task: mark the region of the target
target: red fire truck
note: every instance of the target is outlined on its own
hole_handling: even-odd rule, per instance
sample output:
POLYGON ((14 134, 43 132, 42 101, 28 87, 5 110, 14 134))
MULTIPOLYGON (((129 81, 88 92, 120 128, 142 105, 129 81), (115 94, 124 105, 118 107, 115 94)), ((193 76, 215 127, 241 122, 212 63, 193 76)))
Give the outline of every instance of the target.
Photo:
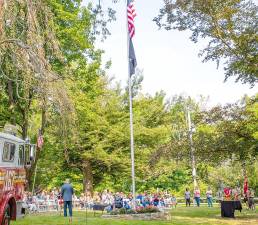
POLYGON ((23 199, 24 189, 26 182, 26 176, 25 167, 30 165, 34 154, 34 150, 35 146, 30 144, 29 141, 25 141, 17 137, 13 134, 0 132, 0 225, 9 225, 11 220, 15 220, 24 216, 25 210, 23 207, 23 199))

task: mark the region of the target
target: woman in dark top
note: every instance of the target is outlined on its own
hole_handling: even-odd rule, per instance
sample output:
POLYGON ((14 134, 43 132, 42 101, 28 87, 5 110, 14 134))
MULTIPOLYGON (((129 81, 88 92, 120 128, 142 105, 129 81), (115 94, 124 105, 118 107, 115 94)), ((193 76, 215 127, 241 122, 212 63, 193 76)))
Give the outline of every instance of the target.
POLYGON ((190 208, 190 202, 191 194, 188 188, 187 187, 185 193, 186 207, 189 206, 190 208))

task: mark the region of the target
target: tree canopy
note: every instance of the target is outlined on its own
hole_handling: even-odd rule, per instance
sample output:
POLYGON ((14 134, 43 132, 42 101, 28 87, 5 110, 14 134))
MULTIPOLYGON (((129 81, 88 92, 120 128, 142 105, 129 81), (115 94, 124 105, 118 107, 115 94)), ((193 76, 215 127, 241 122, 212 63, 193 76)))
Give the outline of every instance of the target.
MULTIPOLYGON (((20 127, 20 135, 25 139, 28 135, 35 142, 39 128, 44 136, 44 145, 42 149, 37 149, 37 156, 34 165, 26 173, 30 185, 35 175, 35 168, 37 164, 36 188, 50 188, 60 186, 66 177, 71 178, 77 192, 91 192, 106 189, 129 192, 131 188, 128 87, 123 87, 108 76, 108 66, 103 65, 102 56, 103 51, 96 48, 95 38, 104 39, 109 33, 106 24, 114 19, 114 11, 109 10, 107 18, 99 7, 95 8, 90 4, 86 7, 81 6, 82 1, 58 0, 37 1, 33 0, 0 0, 0 126, 11 123, 20 127)), ((132 78, 134 119, 136 182, 137 191, 145 191, 158 189, 171 191, 181 194, 185 187, 192 185, 189 133, 186 118, 186 109, 190 110, 194 127, 193 140, 196 159, 198 182, 202 190, 211 184, 215 190, 222 182, 226 185, 240 185, 246 174, 250 179, 250 184, 258 190, 257 172, 258 126, 257 120, 258 114, 257 96, 244 97, 237 102, 223 106, 207 107, 205 98, 197 100, 181 95, 168 98, 162 90, 153 95, 144 94, 142 90, 143 72, 139 70, 132 78), (234 170, 234 177, 227 171, 234 170)), ((193 31, 192 40, 197 41, 199 37, 208 37, 210 42, 207 49, 203 51, 206 60, 214 60, 227 59, 226 66, 227 76, 236 75, 239 80, 254 85, 257 80, 256 49, 254 41, 257 37, 253 20, 256 16, 256 7, 251 2, 235 1, 214 1, 205 4, 201 1, 178 1, 174 3, 167 1, 166 5, 157 21, 159 25, 168 28, 189 29, 193 31), (161 23, 166 14, 168 21, 161 23)))
POLYGON ((176 29, 181 31, 188 30, 192 32, 190 39, 195 43, 199 41, 199 39, 207 39, 207 44, 205 48, 201 50, 199 55, 203 57, 203 61, 206 62, 211 60, 217 62, 218 66, 221 61, 224 65, 225 73, 225 80, 232 76, 243 83, 249 83, 252 87, 258 82, 258 71, 257 63, 258 59, 257 42, 258 36, 257 31, 257 27, 258 16, 257 18, 258 7, 253 1, 249 0, 179 0, 175 1, 169 0, 164 1, 164 6, 160 11, 160 13, 154 20, 158 26, 167 30, 176 29))

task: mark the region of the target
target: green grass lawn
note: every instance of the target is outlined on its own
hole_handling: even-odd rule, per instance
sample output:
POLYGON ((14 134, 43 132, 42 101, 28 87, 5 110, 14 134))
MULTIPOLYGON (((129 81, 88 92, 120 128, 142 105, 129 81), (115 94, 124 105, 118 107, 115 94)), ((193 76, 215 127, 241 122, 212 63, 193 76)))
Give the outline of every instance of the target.
MULTIPOLYGON (((88 213, 86 218, 86 212, 74 212, 73 224, 76 225, 195 225, 193 224, 204 225, 244 225, 246 224, 251 225, 258 225, 258 211, 253 211, 243 210, 242 213, 236 211, 235 216, 237 217, 234 219, 222 219, 220 216, 220 208, 216 207, 212 208, 202 207, 198 208, 192 207, 191 208, 179 207, 176 209, 172 209, 171 214, 171 221, 128 221, 118 220, 104 219, 100 218, 100 214, 98 214, 94 217, 92 212, 88 213)), ((16 221, 11 225, 63 225, 68 224, 68 220, 59 215, 60 214, 52 213, 51 214, 47 214, 27 215, 24 219, 16 221)))

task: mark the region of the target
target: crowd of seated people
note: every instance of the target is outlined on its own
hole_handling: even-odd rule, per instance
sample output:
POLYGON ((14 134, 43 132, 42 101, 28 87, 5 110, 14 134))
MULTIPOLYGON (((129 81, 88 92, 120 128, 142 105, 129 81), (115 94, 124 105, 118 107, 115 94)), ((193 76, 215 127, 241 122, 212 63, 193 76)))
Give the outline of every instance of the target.
POLYGON ((58 200, 61 199, 60 195, 58 191, 54 189, 54 190, 47 192, 49 191, 41 191, 35 194, 33 194, 30 192, 25 192, 23 201, 24 203, 24 207, 28 209, 30 213, 31 212, 47 211, 52 210, 58 210, 58 200))
MULTIPOLYGON (((95 192, 91 195, 90 193, 82 193, 77 196, 76 193, 73 197, 73 207, 79 210, 83 210, 87 209, 94 210, 94 206, 100 206, 100 208, 104 208, 105 210, 110 211, 121 208, 132 209, 133 201, 132 193, 127 194, 122 192, 118 192, 114 193, 108 190, 104 190, 103 192, 95 192)), ((61 195, 59 189, 55 188, 49 191, 39 191, 34 194, 27 192, 25 193, 23 201, 24 201, 24 207, 27 208, 30 213, 36 212, 53 211, 61 211, 63 207, 63 203, 61 195)), ((136 196, 136 207, 147 207, 151 206, 161 208, 176 208, 177 204, 177 200, 175 196, 166 192, 149 193, 145 192, 143 193, 138 193, 136 196)), ((247 189, 246 195, 243 199, 249 209, 255 209, 254 197, 255 195, 253 189, 247 189)), ((241 196, 239 189, 231 189, 231 195, 234 196, 234 200, 241 200, 241 196)), ((223 200, 225 197, 220 198, 218 194, 216 199, 219 201, 223 200)))
MULTIPOLYGON (((163 192, 153 194, 144 192, 146 193, 139 193, 136 197, 136 207, 145 207, 152 206, 160 208, 171 207, 176 207, 177 203, 175 196, 169 194, 161 193, 163 192)), ((101 200, 102 204, 109 205, 108 210, 112 210, 115 208, 121 208, 130 209, 132 208, 133 200, 132 194, 126 194, 122 192, 113 193, 108 191, 109 190, 106 190, 101 194, 99 196, 101 200)))
MULTIPOLYGON (((93 209, 95 205, 99 205, 104 206, 107 211, 111 211, 115 209, 121 208, 130 209, 132 208, 133 200, 132 194, 126 194, 122 192, 118 192, 114 193, 108 190, 104 190, 103 192, 94 192, 93 195, 83 193, 78 196, 76 195, 73 196, 73 207, 79 209, 93 209)), ((53 211, 57 211, 62 209, 63 205, 61 195, 58 189, 54 188, 53 190, 49 191, 40 191, 33 195, 31 192, 26 192, 23 199, 24 203, 24 207, 27 208, 30 213, 36 212, 53 211)), ((166 207, 176 207, 177 203, 176 199, 173 195, 162 193, 151 194, 149 193, 141 193, 136 196, 136 207, 144 207, 153 206, 161 208, 166 207)))

